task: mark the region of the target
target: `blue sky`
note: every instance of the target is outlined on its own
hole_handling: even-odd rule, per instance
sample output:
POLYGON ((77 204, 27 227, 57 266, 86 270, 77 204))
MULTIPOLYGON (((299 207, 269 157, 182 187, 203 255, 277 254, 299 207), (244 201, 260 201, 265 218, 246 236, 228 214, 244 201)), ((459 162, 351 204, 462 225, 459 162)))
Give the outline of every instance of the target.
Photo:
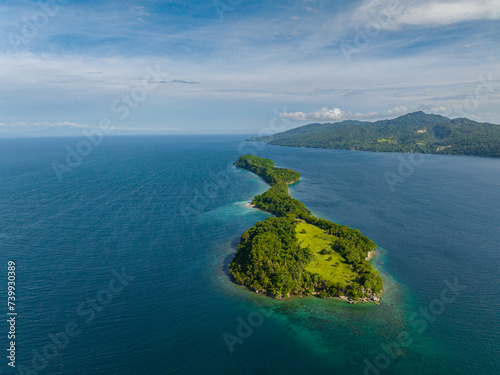
POLYGON ((85 129, 97 128, 103 119, 112 119, 115 134, 260 133, 272 126, 281 130, 312 122, 329 122, 350 119, 374 120, 393 117, 417 110, 496 123, 500 123, 500 4, 498 0, 411 1, 403 0, 322 1, 318 0, 284 1, 214 0, 200 1, 87 1, 53 0, 31 1, 0 1, 0 136, 78 135, 85 129))

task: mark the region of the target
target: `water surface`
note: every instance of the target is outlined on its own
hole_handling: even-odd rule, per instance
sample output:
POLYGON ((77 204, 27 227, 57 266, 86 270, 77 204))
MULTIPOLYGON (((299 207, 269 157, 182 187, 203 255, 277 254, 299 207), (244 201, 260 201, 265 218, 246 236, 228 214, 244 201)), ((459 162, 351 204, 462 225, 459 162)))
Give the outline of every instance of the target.
MULTIPOLYGON (((381 247, 374 264, 383 273, 386 289, 381 305, 350 305, 331 299, 303 298, 275 301, 246 291, 230 282, 226 269, 242 231, 270 215, 244 206, 252 197, 266 190, 268 186, 253 174, 230 167, 243 149, 251 151, 255 145, 242 143, 244 136, 109 137, 59 182, 52 169, 52 161, 65 162, 66 146, 77 147, 77 138, 0 140, 0 262, 5 280, 7 260, 16 259, 18 266, 18 365, 32 366, 32 358, 51 342, 48 335, 63 331, 68 322, 75 322, 81 331, 38 373, 59 374, 361 374, 372 364, 383 374, 496 374, 500 365, 499 272, 500 162, 494 159, 429 155, 391 189, 386 178, 388 172, 401 177, 398 168, 410 155, 290 148, 267 146, 255 151, 258 156, 272 158, 277 165, 300 171, 302 179, 290 189, 293 196, 306 204, 316 215, 359 229, 381 247), (124 271, 135 278, 88 322, 89 315, 79 314, 78 305, 87 309, 114 277, 113 271, 124 271), (412 318, 440 297, 446 281, 455 281, 468 288, 436 314, 430 314, 426 328, 412 323, 412 318), (223 339, 229 334, 238 336, 238 326, 252 316, 258 324, 230 350, 223 339), (400 350, 393 345, 404 332, 412 342, 400 350), (381 361, 386 352, 390 362, 381 361)), ((1 336, 2 347, 7 347, 6 335, 1 336)), ((0 283, 0 293, 5 295, 5 283, 0 283)), ((3 364, 4 373, 16 373, 3 364)))

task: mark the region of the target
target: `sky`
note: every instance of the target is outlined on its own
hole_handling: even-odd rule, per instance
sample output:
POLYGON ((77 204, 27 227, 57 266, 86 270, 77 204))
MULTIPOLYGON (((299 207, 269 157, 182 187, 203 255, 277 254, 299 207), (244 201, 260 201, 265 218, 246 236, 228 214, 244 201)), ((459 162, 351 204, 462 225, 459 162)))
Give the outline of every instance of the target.
POLYGON ((78 135, 107 123, 115 134, 216 134, 221 133, 266 134, 316 122, 331 122, 353 119, 372 121, 419 111, 500 124, 500 0, 376 0, 340 1, 324 0, 270 1, 259 0, 131 1, 14 0, 0 2, 0 137, 78 135))

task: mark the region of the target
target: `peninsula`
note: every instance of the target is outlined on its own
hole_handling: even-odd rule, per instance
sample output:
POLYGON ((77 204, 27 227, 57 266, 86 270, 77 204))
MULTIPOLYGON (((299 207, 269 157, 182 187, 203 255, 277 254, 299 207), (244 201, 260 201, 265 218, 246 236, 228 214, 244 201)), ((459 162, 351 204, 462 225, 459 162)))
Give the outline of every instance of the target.
POLYGON ((275 167, 273 161, 249 154, 238 158, 236 163, 237 167, 246 169, 263 178, 271 187, 264 193, 255 197, 251 204, 276 216, 257 223, 243 233, 236 254, 229 267, 230 271, 236 282, 254 291, 278 298, 285 298, 291 295, 308 295, 315 294, 321 297, 338 297, 353 300, 378 301, 383 285, 380 275, 367 260, 377 246, 357 230, 315 217, 303 204, 289 195, 288 185, 299 180, 300 174, 294 170, 275 167))

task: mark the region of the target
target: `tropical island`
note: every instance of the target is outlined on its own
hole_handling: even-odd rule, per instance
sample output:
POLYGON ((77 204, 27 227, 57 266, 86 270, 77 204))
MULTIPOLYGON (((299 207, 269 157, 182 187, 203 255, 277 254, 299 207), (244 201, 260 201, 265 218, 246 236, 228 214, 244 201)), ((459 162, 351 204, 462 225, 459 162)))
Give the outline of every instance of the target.
POLYGON ((269 136, 248 138, 249 140, 265 142, 274 145, 297 147, 356 150, 356 151, 422 153, 464 155, 490 157, 500 157, 500 125, 485 123, 481 123, 465 118, 451 119, 443 116, 424 113, 420 111, 408 114, 394 119, 371 122, 349 120, 335 123, 313 124, 306 125, 269 136))
POLYGON ((292 295, 317 295, 321 297, 338 297, 354 301, 378 301, 384 285, 379 274, 368 261, 376 246, 370 239, 364 236, 357 230, 316 217, 301 202, 289 196, 288 185, 298 181, 301 175, 294 170, 275 167, 273 161, 249 154, 238 158, 236 163, 237 167, 246 169, 263 178, 271 187, 264 193, 255 197, 252 202, 254 206, 275 215, 257 223, 243 233, 234 258, 229 266, 230 272, 237 283, 245 286, 254 291, 276 298, 286 298, 292 295))

